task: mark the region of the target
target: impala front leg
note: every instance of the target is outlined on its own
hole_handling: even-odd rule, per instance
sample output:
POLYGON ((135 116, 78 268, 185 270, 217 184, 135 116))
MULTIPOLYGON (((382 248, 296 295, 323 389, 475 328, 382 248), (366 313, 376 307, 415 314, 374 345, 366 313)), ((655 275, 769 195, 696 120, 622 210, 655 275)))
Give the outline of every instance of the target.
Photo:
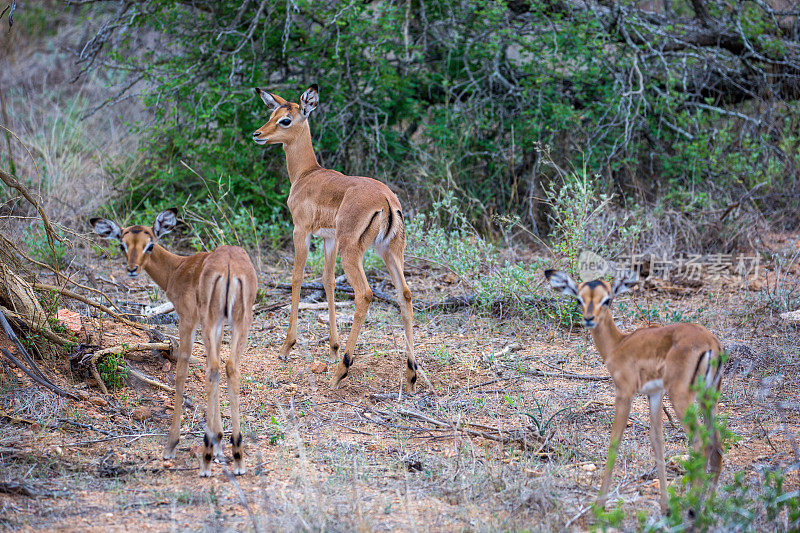
POLYGON ((283 360, 288 360, 292 347, 296 344, 297 338, 297 329, 298 313, 300 294, 310 242, 310 232, 295 227, 293 235, 293 239, 295 252, 292 277, 292 288, 290 318, 290 322, 285 341, 280 350, 279 358, 283 360))
POLYGON ((600 507, 604 507, 611 480, 612 474, 618 451, 630 413, 631 405, 631 396, 617 396, 615 400, 615 414, 611 434, 611 442, 609 448, 607 460, 600 491, 597 502, 600 507))
POLYGON ((331 356, 334 361, 338 360, 338 353, 340 345, 336 321, 335 302, 334 294, 335 288, 334 270, 337 256, 337 243, 335 238, 327 238, 325 242, 324 271, 323 276, 323 284, 325 289, 329 311, 329 339, 331 356))
POLYGON ((183 405, 183 397, 185 390, 185 385, 188 373, 188 367, 193 344, 196 325, 188 320, 184 322, 181 322, 179 332, 179 344, 177 352, 175 395, 172 419, 166 445, 163 454, 163 459, 174 459, 176 455, 175 451, 180 437, 181 420, 183 405))

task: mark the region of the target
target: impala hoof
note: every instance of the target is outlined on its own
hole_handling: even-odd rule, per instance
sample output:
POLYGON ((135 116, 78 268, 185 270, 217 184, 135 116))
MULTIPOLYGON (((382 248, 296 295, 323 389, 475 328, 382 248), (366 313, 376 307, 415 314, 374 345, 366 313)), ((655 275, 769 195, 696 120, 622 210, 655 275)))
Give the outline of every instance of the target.
POLYGON ((171 460, 176 458, 176 451, 174 447, 172 449, 168 448, 165 449, 162 454, 162 458, 165 460, 171 460))

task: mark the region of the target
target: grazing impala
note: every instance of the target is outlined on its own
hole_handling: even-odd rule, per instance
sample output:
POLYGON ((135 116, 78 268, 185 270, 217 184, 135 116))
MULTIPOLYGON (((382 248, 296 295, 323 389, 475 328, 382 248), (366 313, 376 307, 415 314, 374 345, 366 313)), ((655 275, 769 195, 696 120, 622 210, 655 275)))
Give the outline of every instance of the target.
POLYGON ((180 423, 186 379, 196 328, 200 323, 206 352, 205 388, 207 404, 203 455, 201 459, 200 476, 211 476, 212 449, 218 458, 222 456, 222 425, 219 400, 220 347, 223 326, 227 321, 231 330, 230 355, 225 367, 227 373, 232 425, 231 441, 234 461, 233 474, 240 475, 245 473, 240 425, 239 402, 240 382, 239 359, 246 347, 248 335, 253 318, 253 307, 258 283, 255 270, 246 252, 240 247, 220 246, 211 252, 203 252, 188 256, 180 256, 170 253, 158 244, 158 239, 172 230, 177 222, 177 209, 170 209, 159 214, 152 227, 136 225, 122 228, 110 219, 91 218, 95 233, 105 238, 118 241, 126 258, 128 275, 135 278, 143 269, 166 294, 174 306, 179 318, 179 343, 176 374, 175 400, 170 430, 163 456, 166 460, 174 457, 180 434, 180 423))
POLYGON ((418 370, 425 377, 414 356, 412 322, 413 316, 411 295, 403 274, 405 244, 406 240, 402 210, 396 195, 384 184, 372 178, 346 175, 320 166, 313 150, 308 118, 319 102, 318 86, 312 85, 301 95, 299 104, 289 102, 278 96, 256 87, 255 91, 272 111, 269 121, 253 133, 253 140, 258 144, 282 144, 285 152, 290 182, 288 204, 294 225, 293 238, 295 252, 293 270, 290 321, 285 341, 280 350, 280 357, 286 360, 297 339, 297 326, 300 291, 312 233, 323 237, 325 245, 323 283, 328 301, 331 357, 338 361, 339 341, 335 317, 334 296, 334 268, 337 252, 341 255, 344 272, 354 290, 355 308, 352 326, 343 355, 331 380, 331 386, 335 389, 346 376, 355 359, 354 352, 358 336, 373 296, 367 281, 363 266, 363 256, 368 247, 374 247, 385 263, 397 292, 397 298, 405 329, 406 355, 405 382, 409 391, 414 392, 418 370))
MULTIPOLYGON (((661 510, 667 512, 667 493, 665 472, 663 423, 661 414, 663 394, 667 393, 678 416, 683 420, 685 411, 695 399, 696 395, 692 388, 700 375, 704 376, 705 387, 719 390, 722 371, 718 368, 721 345, 714 335, 700 325, 688 323, 678 323, 660 327, 647 327, 625 334, 618 329, 611 315, 610 306, 616 296, 628 290, 638 281, 634 278, 616 280, 612 285, 600 279, 578 284, 565 272, 548 270, 544 274, 554 289, 577 299, 582 309, 583 324, 587 327, 615 385, 615 412, 608 458, 597 503, 603 505, 608 492, 615 456, 629 417, 633 395, 640 391, 648 396, 650 412, 650 440, 654 450, 661 493, 661 510)), ((715 406, 703 417, 712 434, 711 442, 704 452, 707 468, 713 475, 712 487, 716 486, 722 467, 722 453, 718 433, 712 428, 715 406)), ((696 440, 695 448, 701 444, 696 440)))

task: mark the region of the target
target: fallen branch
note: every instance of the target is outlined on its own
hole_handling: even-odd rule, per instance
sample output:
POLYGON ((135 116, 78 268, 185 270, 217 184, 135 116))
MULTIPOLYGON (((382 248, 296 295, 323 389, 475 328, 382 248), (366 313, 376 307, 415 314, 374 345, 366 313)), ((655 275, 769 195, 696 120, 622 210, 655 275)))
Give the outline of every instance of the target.
POLYGON ((590 381, 611 381, 611 376, 584 375, 566 372, 546 372, 539 370, 522 370, 506 367, 504 367, 510 370, 515 370, 524 374, 527 375, 542 377, 553 377, 557 378, 590 381))
MULTIPOLYGON (((372 291, 375 298, 379 300, 384 301, 396 307, 399 307, 395 299, 386 293, 373 289, 372 291)), ((324 285, 319 282, 309 282, 301 284, 301 291, 305 291, 312 290, 316 291, 320 290, 324 290, 324 285)), ((342 284, 335 284, 334 290, 353 295, 355 291, 350 285, 342 284)), ((268 282, 269 286, 285 290, 291 290, 292 288, 291 284, 285 283, 278 283, 268 282)))
POLYGON ((18 323, 17 326, 24 326, 37 333, 42 335, 48 340, 61 346, 73 346, 75 343, 60 336, 51 330, 38 328, 33 324, 25 320, 25 317, 2 306, 0 306, 0 310, 8 319, 18 323))
POLYGON ((113 318, 131 327, 139 329, 145 329, 143 325, 130 320, 127 318, 117 313, 105 305, 95 302, 86 297, 64 288, 37 282, 32 285, 35 289, 53 291, 57 292, 64 296, 74 299, 97 309, 107 314, 113 318))
POLYGON ((0 311, 0 324, 5 334, 14 344, 19 352, 28 363, 31 369, 28 368, 8 350, 4 348, 1 350, 4 356, 27 375, 36 382, 61 396, 76 400, 80 400, 77 396, 59 387, 53 383, 42 373, 16 335, 10 325, 4 314, 0 311))
POLYGON ((134 369, 129 367, 125 367, 125 370, 135 377, 141 381, 157 388, 159 388, 168 392, 174 393, 175 389, 144 374, 134 369))
POLYGON ((0 493, 13 494, 34 498, 35 497, 47 495, 47 493, 37 491, 19 482, 0 482, 0 493))
MULTIPOLYGON (((541 453, 548 445, 548 440, 532 427, 517 428, 509 430, 501 429, 465 421, 458 423, 448 420, 438 420, 418 412, 404 409, 400 409, 393 413, 381 411, 373 408, 368 408, 371 412, 388 420, 393 415, 402 415, 420 420, 440 428, 438 431, 451 430, 455 433, 462 432, 472 436, 479 437, 502 443, 516 442, 528 448, 534 449, 538 447, 537 453, 541 453), (532 433, 538 439, 544 441, 540 443, 532 443, 527 436, 532 433)), ((368 421, 370 417, 365 417, 368 421)))
POLYGON ((55 257, 55 240, 64 243, 65 241, 56 233, 44 211, 40 204, 35 200, 27 188, 21 184, 8 173, 0 169, 0 178, 6 185, 19 191, 22 196, 35 207, 42 221, 47 237, 48 243, 55 257))

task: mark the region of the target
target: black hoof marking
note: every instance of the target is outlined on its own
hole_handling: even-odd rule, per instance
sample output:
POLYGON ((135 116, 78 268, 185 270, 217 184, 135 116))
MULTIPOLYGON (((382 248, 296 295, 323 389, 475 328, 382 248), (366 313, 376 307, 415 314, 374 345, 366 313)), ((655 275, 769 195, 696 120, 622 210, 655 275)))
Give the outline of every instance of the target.
POLYGON ((221 432, 217 434, 217 443, 221 444, 222 442, 223 437, 223 433, 221 432))
POLYGON ((204 444, 206 448, 210 447, 210 440, 207 434, 204 434, 203 438, 204 444))
POLYGON ((240 452, 234 452, 233 455, 234 460, 237 461, 241 460, 242 456, 240 452))
POLYGON ((352 362, 348 353, 345 353, 342 359, 342 362, 346 368, 349 368, 350 367, 352 362))
POLYGON ((206 463, 210 463, 212 459, 212 454, 210 453, 206 453, 204 456, 204 462, 206 463))
POLYGON ((411 377, 410 382, 413 386, 417 380, 417 378, 416 374, 411 377))

